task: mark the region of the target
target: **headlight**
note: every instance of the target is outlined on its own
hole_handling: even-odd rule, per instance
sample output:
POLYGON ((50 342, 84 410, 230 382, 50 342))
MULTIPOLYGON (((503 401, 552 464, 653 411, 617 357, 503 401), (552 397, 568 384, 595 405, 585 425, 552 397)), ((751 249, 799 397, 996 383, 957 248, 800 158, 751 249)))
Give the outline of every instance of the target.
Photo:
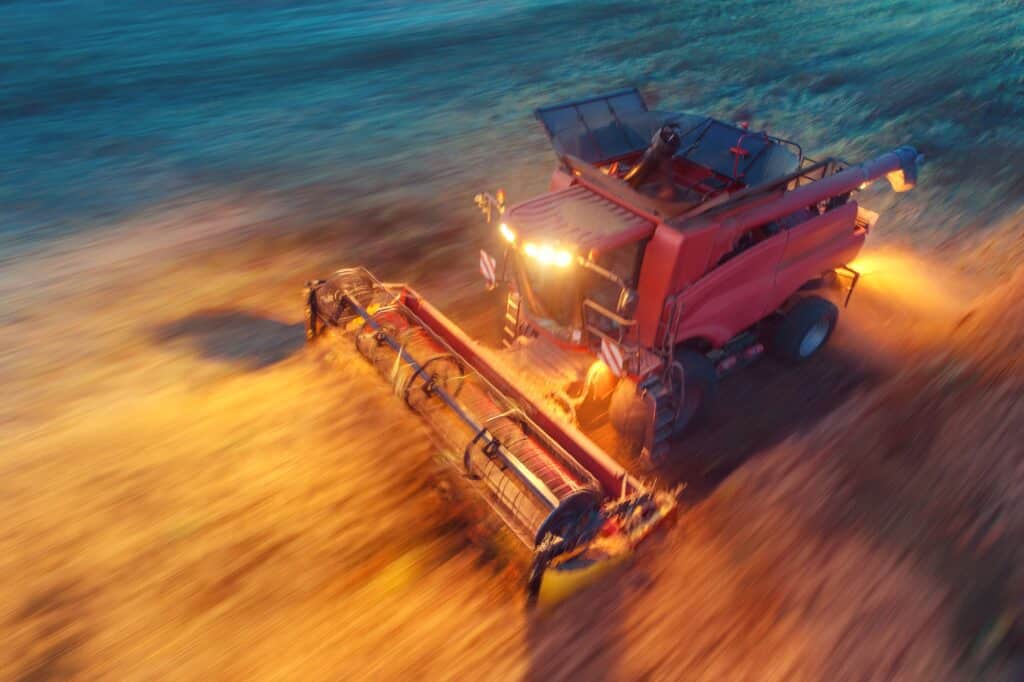
POLYGON ((538 245, 528 242, 523 245, 523 250, 528 256, 536 259, 544 264, 565 267, 569 265, 573 259, 572 253, 566 250, 553 248, 549 245, 538 245))
POLYGON ((514 243, 516 239, 516 236, 512 229, 505 223, 501 223, 499 226, 499 231, 505 240, 510 243, 514 243))

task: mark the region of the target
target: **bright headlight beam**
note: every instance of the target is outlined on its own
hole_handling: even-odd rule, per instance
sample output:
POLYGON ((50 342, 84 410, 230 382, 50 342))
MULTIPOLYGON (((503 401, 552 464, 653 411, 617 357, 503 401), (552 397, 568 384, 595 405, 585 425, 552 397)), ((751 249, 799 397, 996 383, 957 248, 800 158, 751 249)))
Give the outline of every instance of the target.
POLYGON ((561 249, 557 249, 547 244, 541 245, 537 245, 531 242, 528 242, 523 245, 523 250, 526 255, 535 259, 546 265, 555 265, 559 267, 566 267, 572 262, 573 256, 571 252, 561 249))
POLYGON ((516 239, 516 236, 512 229, 505 223, 501 223, 499 226, 499 231, 505 240, 510 243, 514 243, 516 239))

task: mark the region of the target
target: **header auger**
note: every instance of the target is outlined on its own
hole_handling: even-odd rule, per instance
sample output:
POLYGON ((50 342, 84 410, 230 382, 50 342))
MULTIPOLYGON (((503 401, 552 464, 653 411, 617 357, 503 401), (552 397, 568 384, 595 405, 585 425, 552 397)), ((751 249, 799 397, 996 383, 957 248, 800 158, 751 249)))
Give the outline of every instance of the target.
POLYGON ((307 333, 311 340, 330 327, 353 339, 356 347, 392 384, 396 392, 412 410, 423 416, 446 446, 462 456, 456 463, 477 486, 495 511, 519 538, 535 551, 528 592, 530 599, 554 600, 566 591, 566 585, 584 582, 623 557, 675 508, 672 495, 647 489, 581 434, 511 387, 496 368, 454 324, 405 285, 384 285, 363 269, 340 270, 329 279, 311 282, 307 290, 307 333))
POLYGON ((407 285, 381 283, 362 268, 345 269, 307 286, 307 334, 311 340, 329 330, 352 338, 357 349, 393 384, 396 394, 425 419, 501 518, 535 552, 529 585, 530 598, 553 599, 618 562, 675 509, 675 496, 639 482, 583 432, 608 421, 647 458, 664 457, 669 438, 697 422, 711 408, 719 379, 767 351, 793 364, 812 356, 827 342, 838 319, 833 282, 845 280, 847 302, 858 277, 849 267, 878 216, 857 206, 852 194, 882 176, 899 192, 914 187, 920 155, 907 146, 853 167, 838 159, 811 161, 795 143, 702 116, 650 111, 636 90, 626 90, 537 110, 560 158, 548 193, 506 208, 504 193, 476 195, 477 205, 499 224, 494 236, 504 255, 481 254, 481 269, 490 284, 507 287, 502 351, 486 348, 472 340, 407 285))

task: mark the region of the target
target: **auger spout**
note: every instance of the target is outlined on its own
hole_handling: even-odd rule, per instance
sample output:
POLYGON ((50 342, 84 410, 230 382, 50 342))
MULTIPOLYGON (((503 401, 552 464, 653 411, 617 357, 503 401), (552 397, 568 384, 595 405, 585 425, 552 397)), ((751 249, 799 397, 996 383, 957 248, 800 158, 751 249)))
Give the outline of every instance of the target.
POLYGON ((867 184, 885 176, 895 192, 907 191, 916 186, 918 167, 923 161, 923 157, 912 146, 902 146, 894 150, 821 179, 790 190, 776 200, 748 210, 726 220, 722 225, 729 229, 741 231, 782 218, 804 208, 856 190, 867 184))

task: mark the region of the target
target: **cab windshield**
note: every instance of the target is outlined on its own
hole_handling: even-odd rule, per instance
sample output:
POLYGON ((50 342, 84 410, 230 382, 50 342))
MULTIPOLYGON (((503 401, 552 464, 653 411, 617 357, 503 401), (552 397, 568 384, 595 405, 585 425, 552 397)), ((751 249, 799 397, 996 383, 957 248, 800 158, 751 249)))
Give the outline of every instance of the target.
POLYGON ((550 332, 566 337, 570 328, 577 326, 579 306, 578 282, 575 271, 575 266, 557 267, 542 263, 535 259, 516 252, 516 271, 518 288, 526 302, 533 322, 550 332))
POLYGON ((632 243, 597 255, 593 262, 599 269, 573 264, 567 267, 558 267, 515 252, 517 284, 533 322, 547 331, 563 338, 569 338, 571 330, 593 325, 607 333, 607 318, 593 319, 583 311, 582 299, 589 299, 609 311, 616 312, 622 287, 635 288, 644 241, 632 243))

